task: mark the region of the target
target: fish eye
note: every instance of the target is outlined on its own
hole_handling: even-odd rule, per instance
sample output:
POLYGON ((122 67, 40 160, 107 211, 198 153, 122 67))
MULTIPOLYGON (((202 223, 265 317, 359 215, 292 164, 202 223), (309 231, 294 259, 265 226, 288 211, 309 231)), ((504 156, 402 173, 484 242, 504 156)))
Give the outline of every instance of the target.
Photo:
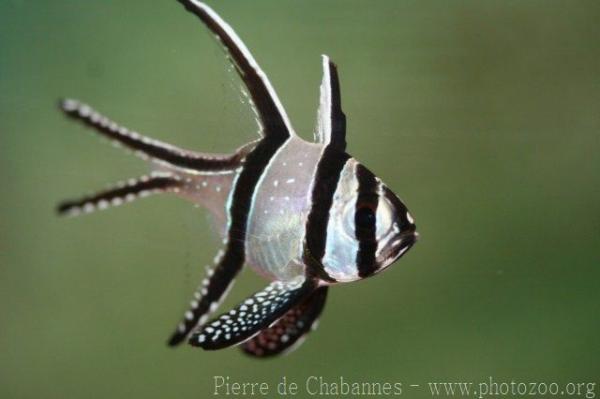
POLYGON ((393 208, 387 199, 381 197, 376 207, 372 202, 368 201, 358 204, 350 202, 346 205, 344 213, 344 233, 349 237, 354 239, 357 233, 363 235, 363 237, 373 234, 373 239, 380 240, 387 236, 393 229, 394 223, 396 216, 393 208))
POLYGON ((375 226, 375 222, 376 214, 373 208, 368 204, 363 204, 358 207, 355 213, 355 224, 357 229, 362 230, 367 230, 371 229, 375 226))

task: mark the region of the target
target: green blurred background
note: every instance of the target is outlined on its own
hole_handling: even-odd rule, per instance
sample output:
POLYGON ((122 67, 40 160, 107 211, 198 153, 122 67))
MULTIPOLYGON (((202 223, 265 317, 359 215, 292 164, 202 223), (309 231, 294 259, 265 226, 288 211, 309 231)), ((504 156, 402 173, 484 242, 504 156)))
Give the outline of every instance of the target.
MULTIPOLYGON (((187 346, 172 350, 164 345, 218 247, 204 211, 172 197, 156 197, 77 219, 59 219, 52 210, 58 200, 104 187, 106 183, 144 173, 147 165, 108 145, 62 117, 56 108, 56 99, 67 95, 85 100, 116 120, 149 135, 188 148, 212 151, 231 149, 247 141, 254 124, 240 100, 223 55, 204 28, 175 1, 131 2, 0 1, 0 262, 0 398, 198 398, 212 395, 214 375, 230 376, 232 381, 266 381, 273 387, 284 376, 301 384, 310 375, 359 381, 403 382, 405 397, 428 397, 428 381, 474 381, 494 376, 495 381, 600 382, 600 177, 600 3, 596 1, 402 1, 210 1, 246 42, 271 79, 298 132, 310 139, 314 124, 321 71, 319 54, 327 53, 339 64, 348 130, 349 151, 378 174, 402 197, 415 217, 422 239, 405 258, 377 278, 332 288, 320 326, 297 352, 275 360, 256 361, 233 349, 207 353, 187 346)), ((223 310, 265 284, 248 270, 238 280, 223 310)))

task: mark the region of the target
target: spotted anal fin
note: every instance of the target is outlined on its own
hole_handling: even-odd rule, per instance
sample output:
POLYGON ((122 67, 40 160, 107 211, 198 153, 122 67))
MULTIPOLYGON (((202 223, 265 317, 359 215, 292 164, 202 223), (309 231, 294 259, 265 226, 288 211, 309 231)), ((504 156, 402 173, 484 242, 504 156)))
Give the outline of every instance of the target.
POLYGON ((240 165, 241 160, 245 154, 238 152, 232 155, 216 154, 203 154, 181 149, 172 145, 149 138, 120 125, 99 113, 88 105, 77 100, 71 99, 65 99, 60 102, 60 107, 67 116, 93 129, 102 136, 132 151, 139 157, 164 165, 197 172, 208 172, 232 170, 240 165))
POLYGON ((267 328, 283 316, 291 309, 303 301, 318 287, 315 280, 300 277, 288 282, 276 281, 247 299, 231 311, 222 315, 206 325, 199 331, 194 333, 189 340, 190 344, 208 350, 217 350, 241 343, 260 333, 263 329, 267 328))
POLYGON ((251 356, 264 358, 278 355, 284 353, 288 353, 299 346, 304 340, 309 332, 315 329, 320 315, 324 307, 329 287, 323 286, 314 291, 310 296, 300 303, 289 310, 274 324, 270 327, 263 330, 257 335, 241 344, 241 349, 247 354, 251 356))
POLYGON ((341 96, 339 79, 336 65, 325 55, 322 56, 323 70, 323 76, 320 88, 320 101, 318 111, 318 115, 317 128, 315 138, 317 142, 333 147, 341 152, 345 151, 346 145, 346 117, 341 108, 341 96))
POLYGON ((177 346, 186 340, 191 333, 199 327, 205 324, 211 313, 215 311, 219 304, 224 299, 232 285, 235 278, 243 266, 243 257, 240 257, 238 252, 228 247, 225 251, 218 254, 215 260, 216 266, 208 271, 207 277, 203 281, 195 293, 189 309, 175 331, 171 336, 168 342, 168 346, 177 346))
POLYGON ((84 213, 90 213, 96 210, 100 210, 105 209, 111 206, 117 206, 123 203, 132 201, 136 199, 158 193, 175 192, 180 188, 182 183, 177 176, 166 173, 155 172, 150 175, 131 179, 126 182, 122 182, 114 187, 94 194, 77 199, 64 201, 57 206, 57 211, 60 215, 75 216, 84 213))
POLYGON ((276 93, 266 75, 262 70, 248 49, 232 28, 212 9, 202 2, 195 0, 178 0, 187 10, 198 17, 212 32, 224 47, 229 57, 248 90, 254 107, 257 112, 263 135, 267 138, 272 137, 284 138, 294 134, 290 121, 276 93))

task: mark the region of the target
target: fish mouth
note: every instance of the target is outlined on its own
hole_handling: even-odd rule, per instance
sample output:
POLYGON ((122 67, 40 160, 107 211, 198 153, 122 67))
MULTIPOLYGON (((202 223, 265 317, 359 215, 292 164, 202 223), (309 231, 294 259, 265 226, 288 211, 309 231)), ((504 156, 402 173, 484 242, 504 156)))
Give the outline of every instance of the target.
POLYGON ((409 229, 401 232, 393 237, 389 242, 390 242, 386 247, 386 249, 381 252, 379 256, 384 267, 396 261, 402 256, 417 242, 419 235, 415 229, 409 229))

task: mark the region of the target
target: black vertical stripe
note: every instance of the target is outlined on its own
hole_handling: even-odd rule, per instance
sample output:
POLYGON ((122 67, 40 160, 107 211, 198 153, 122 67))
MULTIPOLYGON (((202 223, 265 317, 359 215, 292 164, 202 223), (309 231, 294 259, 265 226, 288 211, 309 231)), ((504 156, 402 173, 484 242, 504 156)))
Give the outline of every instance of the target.
POLYGON ((258 182, 265 170, 271 159, 279 149, 287 142, 287 137, 274 137, 261 140, 254 150, 247 156, 242 170, 235 184, 232 200, 230 206, 229 213, 231 218, 229 232, 229 247, 238 245, 243 248, 246 232, 248 217, 252 203, 252 198, 258 182))
MULTIPOLYGON (((242 159, 243 167, 234 184, 228 211, 229 215, 229 224, 227 234, 227 243, 223 255, 210 280, 208 289, 211 301, 216 302, 220 299, 245 262, 245 245, 248 220, 254 194, 259 180, 264 173, 271 159, 290 137, 292 133, 284 111, 266 77, 232 29, 205 4, 194 0, 178 0, 188 10, 200 19, 224 46, 237 71, 247 87, 253 103, 258 112, 265 137, 242 159)), ((202 299, 191 320, 184 321, 184 331, 177 331, 171 339, 170 344, 175 345, 182 341, 196 325, 200 318, 209 308, 205 306, 210 301, 202 299)))
POLYGON ((285 138, 274 137, 263 139, 247 157, 243 168, 235 184, 232 199, 229 210, 230 222, 228 233, 228 240, 224 255, 221 264, 226 267, 238 270, 241 268, 245 260, 245 244, 248 220, 252 203, 252 198, 260 178, 263 174, 271 159, 277 151, 288 140, 285 138))
POLYGON ((313 185, 312 196, 312 205, 307 220, 305 232, 304 259, 305 263, 317 272, 320 277, 330 281, 334 280, 327 274, 321 262, 325 252, 329 216, 329 212, 332 206, 334 194, 339 182, 341 173, 350 156, 330 146, 327 145, 318 164, 313 185))
POLYGON ((230 219, 229 229, 227 233, 228 239, 223 256, 217 265, 207 287, 207 295, 203 296, 198 306, 192 310, 193 317, 183 321, 184 329, 175 331, 169 341, 169 346, 175 346, 182 342, 196 326, 201 317, 208 312, 212 303, 219 301, 241 269, 245 261, 245 244, 248 221, 253 196, 259 180, 270 161, 280 147, 285 143, 286 139, 273 137, 262 139, 246 158, 241 172, 234 185, 232 197, 228 210, 230 219))
POLYGON ((378 205, 379 197, 377 190, 378 185, 374 175, 362 165, 358 164, 356 168, 356 174, 358 182, 358 194, 355 211, 355 236, 359 243, 359 248, 357 253, 356 262, 359 276, 363 278, 372 274, 377 270, 377 265, 375 259, 375 254, 377 249, 376 228, 376 214, 378 205))

